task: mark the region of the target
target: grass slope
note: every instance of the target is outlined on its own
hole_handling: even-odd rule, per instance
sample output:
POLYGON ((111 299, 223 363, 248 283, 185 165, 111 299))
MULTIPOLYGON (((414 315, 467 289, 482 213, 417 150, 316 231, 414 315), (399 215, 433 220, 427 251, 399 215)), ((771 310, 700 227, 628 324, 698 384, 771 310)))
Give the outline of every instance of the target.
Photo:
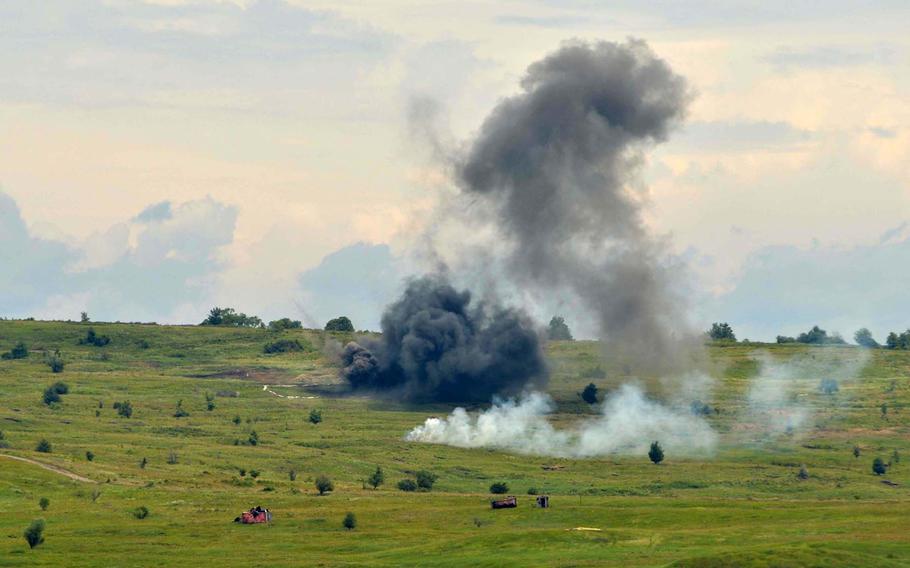
MULTIPOLYGON (((910 564, 910 441, 906 407, 910 399, 910 353, 875 351, 856 380, 842 382, 838 394, 827 396, 811 389, 797 395, 813 412, 806 432, 777 436, 756 436, 742 419, 749 380, 757 372, 756 349, 779 361, 798 355, 849 361, 863 356, 859 349, 797 346, 710 346, 718 378, 711 403, 721 411, 708 419, 723 438, 715 456, 685 459, 668 453, 665 464, 653 466, 645 455, 586 460, 550 458, 404 442, 403 435, 429 416, 447 414, 450 406, 417 406, 344 394, 325 352, 327 342, 346 340, 307 330, 285 332, 128 324, 90 324, 1 321, 0 350, 24 340, 31 352, 27 359, 0 361, 0 452, 62 468, 95 481, 82 483, 29 463, 0 458, 0 566, 126 566, 222 564, 225 558, 252 565, 343 566, 528 566, 897 566, 910 564), (493 481, 505 481, 519 497, 532 486, 553 496, 550 510, 532 509, 526 496, 515 510, 491 511, 487 491, 493 481), (432 493, 402 493, 394 485, 422 468, 440 475, 432 493), (242 510, 258 504, 273 510, 276 520, 269 526, 237 526, 230 521, 242 510), (46 519, 46 543, 30 551, 21 533, 34 518, 46 519), (870 471, 874 456, 889 460, 895 449, 906 458, 888 469, 889 486, 870 471), (42 390, 59 379, 70 386, 60 405, 48 408, 42 401, 42 390), (266 356, 262 346, 277 339, 298 339, 305 350, 266 356), (42 351, 59 349, 67 364, 63 374, 51 374, 42 351), (90 326, 113 340, 104 348, 77 344, 90 326), (386 472, 386 484, 377 490, 364 489, 364 481, 378 465, 386 472), (335 480, 335 492, 319 497, 312 481, 322 473, 335 480), (133 417, 119 417, 112 403, 130 400, 133 417), (347 531, 340 524, 348 510, 357 514, 357 530, 347 531), (41 438, 52 442, 51 454, 33 451, 41 438), (321 409, 324 421, 315 425, 308 420, 311 409, 321 409), (141 521, 131 513, 143 505, 152 513, 141 521), (795 477, 802 463, 811 471, 808 481, 795 477), (47 512, 37 506, 41 496, 51 499, 47 512), (189 416, 173 416, 179 400, 189 416), (206 393, 214 397, 215 409, 207 410, 206 393), (248 445, 254 430, 260 444, 248 445)), ((577 396, 599 365, 608 378, 593 380, 607 390, 629 380, 621 363, 601 364, 596 343, 558 341, 547 346, 554 375, 549 390, 559 406, 555 421, 565 426, 594 411, 577 396)), ((652 392, 661 393, 660 382, 644 377, 652 392)))

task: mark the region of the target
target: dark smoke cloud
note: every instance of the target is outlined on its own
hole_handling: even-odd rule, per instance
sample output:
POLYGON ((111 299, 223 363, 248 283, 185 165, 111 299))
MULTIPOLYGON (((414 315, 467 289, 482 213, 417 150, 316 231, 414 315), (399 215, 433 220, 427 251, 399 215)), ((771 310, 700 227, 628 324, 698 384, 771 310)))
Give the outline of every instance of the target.
POLYGON ((539 338, 532 324, 522 312, 502 307, 473 303, 470 292, 456 290, 441 276, 431 276, 410 281, 401 298, 387 308, 382 319, 382 336, 378 339, 363 338, 346 346, 342 352, 343 374, 355 389, 393 390, 409 400, 452 402, 487 402, 495 395, 509 396, 518 394, 527 387, 544 386, 548 373, 539 338))
POLYGON ((689 97, 685 80, 676 74, 641 41, 631 40, 624 43, 570 43, 528 68, 520 93, 501 101, 484 122, 477 136, 455 162, 456 178, 464 193, 485 203, 477 217, 491 214, 507 247, 507 269, 512 279, 546 294, 569 294, 595 319, 604 342, 641 372, 670 372, 688 366, 695 352, 689 346, 679 277, 659 242, 650 236, 641 219, 642 197, 633 190, 645 147, 664 140, 672 127, 682 119, 689 97))

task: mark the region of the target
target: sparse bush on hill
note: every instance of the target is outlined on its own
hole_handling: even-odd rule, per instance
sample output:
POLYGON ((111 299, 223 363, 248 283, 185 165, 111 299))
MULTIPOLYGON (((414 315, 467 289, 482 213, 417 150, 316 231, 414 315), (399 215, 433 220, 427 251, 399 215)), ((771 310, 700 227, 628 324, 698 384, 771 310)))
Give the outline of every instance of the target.
POLYGON ((494 482, 489 489, 490 493, 495 494, 506 494, 509 490, 507 483, 503 482, 494 482))
POLYGON ((809 478, 809 474, 808 470, 805 465, 801 465, 799 471, 797 475, 798 479, 803 480, 805 480, 809 478))
POLYGON ((102 347, 107 345, 112 341, 107 335, 97 335, 93 328, 89 328, 87 331, 86 336, 78 341, 78 344, 83 345, 90 345, 98 347, 102 347))
POLYGON ((410 479, 404 479, 399 481, 397 485, 398 489, 402 491, 408 492, 412 492, 418 490, 418 485, 414 480, 410 479))
POLYGON ((46 354, 45 359, 46 364, 50 367, 52 373, 58 374, 63 372, 65 365, 65 363, 58 349, 51 354, 46 354))
POLYGON ((352 512, 348 512, 344 518, 342 525, 348 530, 353 530, 357 525, 356 517, 352 512))
POLYGON ((131 418, 133 411, 130 401, 124 401, 120 402, 114 402, 113 407, 117 412, 120 417, 131 418))
POLYGON ((583 390, 580 396, 585 402, 592 405, 598 403, 597 393, 598 395, 598 389, 594 383, 589 383, 583 390))
POLYGON ((43 403, 49 406, 58 403, 62 400, 61 398, 52 387, 48 387, 43 394, 43 403))
POLYGON ((263 347, 263 352, 267 354, 271 354, 303 351, 304 349, 303 345, 297 339, 283 339, 268 343, 263 347))
POLYGON ((878 342, 873 338, 871 333, 869 329, 865 328, 861 328, 855 332, 854 337, 854 341, 859 345, 863 347, 871 348, 875 348, 879 347, 878 342))
POLYGON ((248 437, 248 441, 249 445, 253 446, 257 446, 259 443, 259 437, 258 433, 254 430, 252 430, 249 435, 248 437))
POLYGON ((548 340, 563 340, 570 341, 574 339, 567 324, 562 316, 553 316, 548 324, 547 333, 548 340))
POLYGON ((47 439, 41 439, 35 447, 35 451, 43 453, 52 453, 52 447, 50 443, 47 439))
POLYGON ((899 334, 894 332, 889 333, 886 339, 885 346, 887 349, 896 350, 910 350, 910 330, 908 330, 899 334))
POLYGON ((861 453, 861 449, 860 447, 855 445, 852 451, 854 458, 856 458, 860 457, 861 453))
POLYGON ((11 360, 27 358, 28 356, 28 349, 24 342, 18 342, 10 351, 3 353, 0 357, 5 360, 11 360))
POLYGON ((144 505, 138 507, 132 511, 132 515, 137 519, 141 520, 147 518, 150 512, 148 508, 144 505))
MULTIPOLYGON (((171 451, 168 456, 166 460, 168 464, 173 465, 177 464, 179 460, 179 458, 176 452, 172 451, 171 451)), ((143 461, 145 461, 145 458, 143 458, 143 461)))
POLYGON ((368 479, 368 483, 375 489, 384 483, 385 477, 381 467, 377 466, 376 470, 374 472, 368 479))
POLYGON ((776 343, 781 344, 795 343, 797 342, 796 338, 790 336, 786 336, 778 335, 776 338, 776 343))
POLYGON ((150 344, 147 340, 143 339, 139 339, 138 341, 137 339, 136 346, 140 349, 144 350, 150 348, 150 344))
POLYGON ((426 470, 420 470, 415 474, 417 485, 422 490, 430 491, 435 483, 438 479, 438 476, 426 470))
POLYGON ((830 378, 823 378, 820 383, 819 389, 823 394, 830 395, 835 393, 839 391, 838 381, 834 379, 830 378))
POLYGON ((268 327, 269 331, 280 331, 294 329, 302 329, 302 323, 297 320, 292 320, 286 317, 269 322, 268 327))
POLYGON ((721 323, 715 322, 706 333, 709 338, 714 341, 723 341, 736 342, 736 336, 731 326, 725 322, 721 323))
POLYGON ((317 409, 312 409, 309 415, 309 421, 315 425, 321 423, 323 419, 321 410, 317 409))
POLYGON ((346 316, 339 316, 341 317, 334 318, 328 321, 325 326, 325 331, 348 332, 354 332, 354 327, 350 319, 346 316))
POLYGON ((319 475, 315 480, 315 486, 319 493, 319 495, 323 495, 334 490, 334 485, 330 478, 324 475, 319 475))
POLYGON ((148 461, 146 457, 143 457, 139 464, 140 469, 145 469, 146 465, 147 465, 148 461))
POLYGON ((90 462, 94 460, 95 454, 91 451, 86 451, 86 457, 87 461, 91 461, 90 462))
POLYGON ((189 412, 185 410, 182 406, 182 400, 178 400, 176 407, 175 412, 173 416, 179 418, 189 416, 189 412))
POLYGON ((262 320, 256 316, 247 316, 246 314, 237 312, 232 308, 224 308, 216 307, 211 309, 209 315, 199 324, 205 326, 247 327, 251 328, 264 326, 262 320))
POLYGON ((50 504, 50 500, 46 497, 42 497, 39 501, 39 507, 40 507, 42 511, 46 511, 50 504))
POLYGON ((655 441, 651 443, 651 445, 648 454, 649 459, 655 464, 659 464, 663 461, 664 457, 664 453, 659 441, 655 441))
POLYGON ((9 443, 6 441, 5 436, 3 431, 0 431, 0 449, 4 449, 9 447, 9 443))
POLYGON ((42 519, 37 519, 32 521, 28 528, 24 531, 23 535, 31 549, 32 549, 45 542, 43 534, 45 527, 45 521, 42 519))
POLYGON ((538 495, 539 492, 537 488, 535 487, 531 487, 527 490, 527 494, 533 496, 538 495))
POLYGON ((207 392, 205 394, 206 406, 206 410, 208 411, 212 411, 215 409, 214 396, 207 392))
POLYGON ((797 336, 796 341, 800 343, 820 345, 825 344, 844 344, 846 343, 842 337, 836 333, 829 336, 827 332, 816 325, 814 326, 807 332, 802 333, 797 336))
POLYGON ((873 462, 872 466, 872 470, 875 475, 883 475, 886 473, 887 469, 886 465, 883 459, 879 457, 876 457, 873 462))

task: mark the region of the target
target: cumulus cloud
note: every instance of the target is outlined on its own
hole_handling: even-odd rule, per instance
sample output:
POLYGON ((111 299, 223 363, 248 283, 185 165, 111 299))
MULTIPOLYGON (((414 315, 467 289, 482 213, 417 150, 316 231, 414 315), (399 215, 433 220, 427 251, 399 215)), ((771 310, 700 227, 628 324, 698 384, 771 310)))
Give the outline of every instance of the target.
POLYGON ((156 214, 148 214, 149 209, 132 219, 93 234, 81 243, 67 243, 37 238, 28 229, 15 202, 8 195, 0 193, 0 239, 4 244, 0 257, 4 267, 0 280, 0 310, 5 316, 63 318, 73 317, 81 310, 87 310, 97 319, 150 320, 169 320, 178 307, 204 301, 213 287, 215 275, 223 265, 220 255, 222 247, 232 243, 237 213, 235 208, 210 198, 178 204, 156 205, 156 214))

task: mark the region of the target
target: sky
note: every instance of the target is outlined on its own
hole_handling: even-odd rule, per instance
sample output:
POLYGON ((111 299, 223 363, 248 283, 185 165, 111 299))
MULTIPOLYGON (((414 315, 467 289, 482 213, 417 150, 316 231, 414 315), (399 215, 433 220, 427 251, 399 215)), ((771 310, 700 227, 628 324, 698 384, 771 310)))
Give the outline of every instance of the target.
MULTIPOLYGON (((217 304, 269 319, 288 316, 318 327, 334 315, 349 314, 358 328, 378 329, 382 307, 421 264, 413 258, 451 182, 407 124, 412 101, 431 99, 442 109, 454 139, 469 140, 496 102, 516 92, 526 67, 568 40, 643 40, 688 81, 694 95, 685 124, 647 155, 640 172, 648 225, 684 262, 693 325, 728 320, 741 338, 760 340, 798 333, 816 324, 851 337, 855 328, 868 326, 881 341, 886 331, 910 328, 910 311, 902 288, 910 277, 910 6, 903 0, 810 2, 805 0, 559 1, 259 0, 10 0, 0 3, 0 316, 76 319, 84 309, 97 320, 197 323, 217 304)), ((530 310, 545 319, 550 306, 530 310)))

